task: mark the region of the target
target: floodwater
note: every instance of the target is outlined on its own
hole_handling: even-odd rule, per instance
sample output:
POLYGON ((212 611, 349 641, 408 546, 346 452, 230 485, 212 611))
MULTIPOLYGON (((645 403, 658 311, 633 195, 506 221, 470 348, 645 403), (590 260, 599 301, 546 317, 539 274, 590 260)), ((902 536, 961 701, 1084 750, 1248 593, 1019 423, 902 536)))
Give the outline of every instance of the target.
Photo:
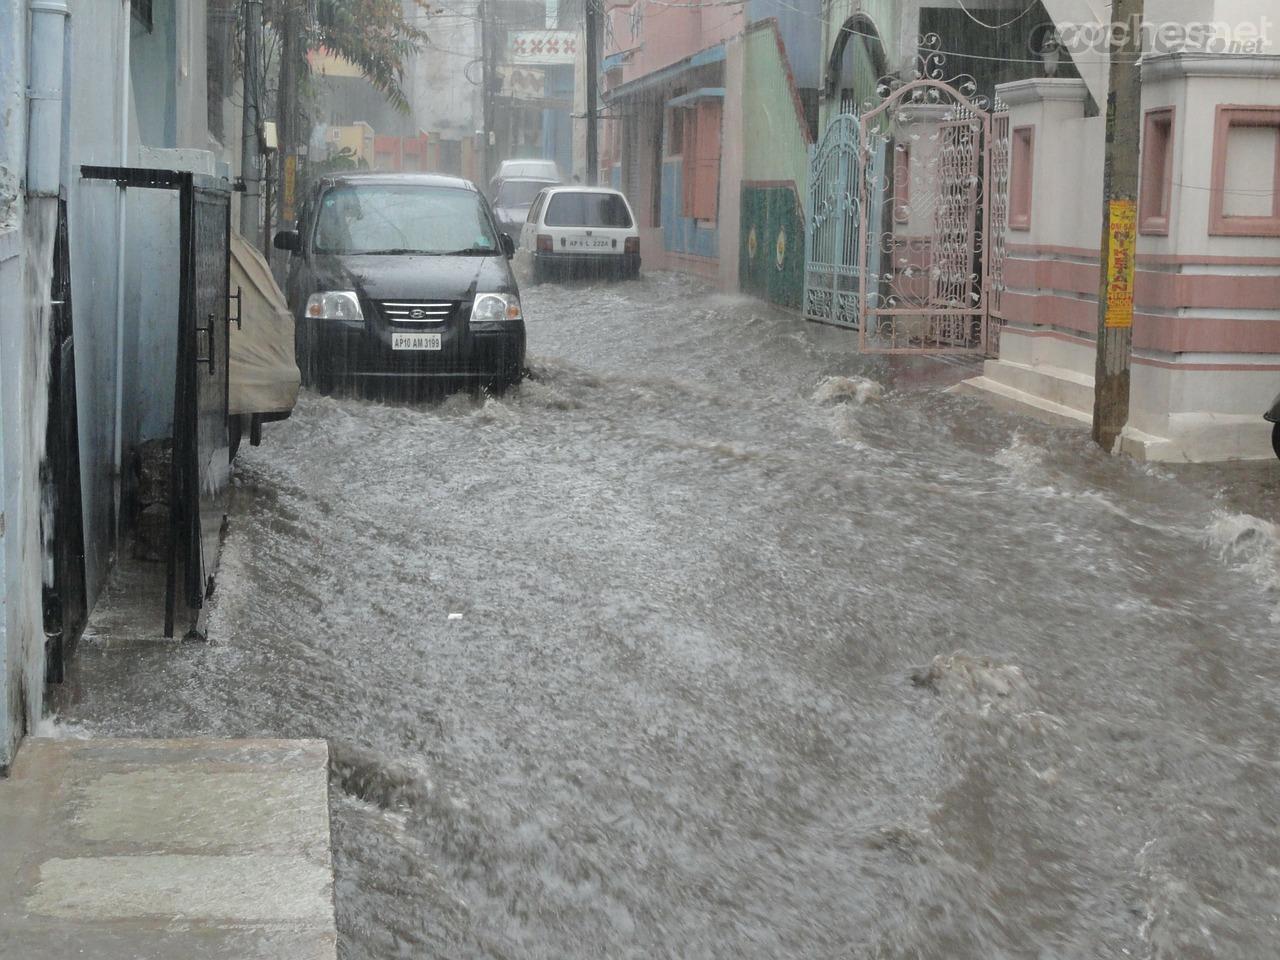
POLYGON ((1085 958, 1268 958, 1280 937, 1280 643, 1280 537, 1239 502, 1273 504, 1280 485, 1274 466, 1181 471, 1102 456, 1078 431, 1053 429, 941 391, 972 367, 858 357, 849 333, 810 325, 658 275, 630 285, 527 289, 532 379, 505 396, 414 405, 304 396, 294 416, 238 460, 234 508, 207 645, 81 646, 78 688, 62 719, 90 734, 328 737, 334 754, 333 813, 341 951, 345 958, 1085 958))

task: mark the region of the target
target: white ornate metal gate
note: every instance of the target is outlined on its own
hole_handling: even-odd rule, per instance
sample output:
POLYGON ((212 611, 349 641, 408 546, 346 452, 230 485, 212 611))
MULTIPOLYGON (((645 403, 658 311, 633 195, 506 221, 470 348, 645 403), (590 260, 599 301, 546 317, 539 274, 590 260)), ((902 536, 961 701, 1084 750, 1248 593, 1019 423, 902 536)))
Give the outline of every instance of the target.
POLYGON ((975 81, 966 76, 943 81, 945 63, 936 36, 923 39, 914 80, 884 79, 877 87, 877 102, 866 104, 862 113, 841 114, 832 123, 812 156, 805 301, 806 318, 858 328, 860 349, 869 352, 993 352, 997 347, 1007 209, 1009 155, 1007 114, 977 93, 975 81))
POLYGON ((860 123, 856 113, 842 113, 832 120, 810 160, 810 172, 805 282, 804 316, 808 319, 853 327, 857 325, 860 312, 858 308, 859 285, 857 274, 859 259, 857 244, 860 219, 860 186, 863 155, 859 142, 860 123))

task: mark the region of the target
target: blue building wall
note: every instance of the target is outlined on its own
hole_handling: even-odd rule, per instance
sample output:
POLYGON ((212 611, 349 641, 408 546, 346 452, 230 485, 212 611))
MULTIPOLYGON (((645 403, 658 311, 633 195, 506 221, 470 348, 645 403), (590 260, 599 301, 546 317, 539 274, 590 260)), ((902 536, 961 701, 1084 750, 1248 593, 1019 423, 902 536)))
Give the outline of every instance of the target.
MULTIPOLYGON (((542 118, 542 157, 555 160, 563 175, 568 176, 572 170, 573 124, 570 107, 543 110, 542 118)), ((572 104, 574 92, 574 69, 572 65, 559 66, 549 66, 545 68, 546 96, 551 99, 563 100, 572 104)))
POLYGON ((769 18, 776 19, 797 88, 820 88, 823 71, 822 20, 816 2, 811 10, 805 10, 806 2, 793 3, 788 0, 748 0, 748 20, 753 23, 769 18))
POLYGON ((680 160, 665 160, 662 167, 661 207, 664 248, 669 251, 711 258, 719 257, 719 226, 680 215, 683 197, 682 165, 680 160))

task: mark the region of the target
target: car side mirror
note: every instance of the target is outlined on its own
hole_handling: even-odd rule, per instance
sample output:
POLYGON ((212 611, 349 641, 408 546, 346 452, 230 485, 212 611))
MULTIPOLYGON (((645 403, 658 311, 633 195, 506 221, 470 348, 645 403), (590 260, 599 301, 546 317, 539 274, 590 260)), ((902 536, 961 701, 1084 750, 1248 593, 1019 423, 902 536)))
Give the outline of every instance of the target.
POLYGON ((516 250, 516 246, 512 237, 506 233, 500 234, 500 244, 508 261, 514 257, 516 250))
POLYGON ((297 252, 301 251, 301 239, 300 235, 297 231, 289 230, 276 232, 273 241, 273 245, 276 249, 297 252))

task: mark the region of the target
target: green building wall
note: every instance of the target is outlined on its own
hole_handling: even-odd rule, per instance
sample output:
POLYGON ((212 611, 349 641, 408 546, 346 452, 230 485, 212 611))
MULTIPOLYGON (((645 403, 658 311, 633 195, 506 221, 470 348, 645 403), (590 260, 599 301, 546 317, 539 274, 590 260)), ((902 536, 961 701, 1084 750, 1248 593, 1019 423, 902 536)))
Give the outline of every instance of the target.
MULTIPOLYGON (((739 273, 741 290, 781 306, 799 310, 803 303, 806 206, 811 141, 802 106, 793 81, 791 67, 775 21, 768 19, 751 24, 745 35, 743 115, 744 158, 739 245, 739 273)), ((902 6, 894 0, 834 0, 822 41, 822 75, 824 79, 843 25, 856 15, 880 38, 881 57, 868 54, 876 42, 854 35, 846 40, 852 54, 847 64, 858 103, 873 102, 880 77, 901 61, 902 6)), ((823 99, 819 113, 819 137, 839 107, 838 94, 823 99)))
POLYGON ((743 291, 788 308, 798 309, 802 304, 804 276, 804 192, 807 187, 809 132, 777 29, 771 19, 751 25, 745 36, 743 116, 744 161, 741 200, 739 259, 740 284, 743 291))

